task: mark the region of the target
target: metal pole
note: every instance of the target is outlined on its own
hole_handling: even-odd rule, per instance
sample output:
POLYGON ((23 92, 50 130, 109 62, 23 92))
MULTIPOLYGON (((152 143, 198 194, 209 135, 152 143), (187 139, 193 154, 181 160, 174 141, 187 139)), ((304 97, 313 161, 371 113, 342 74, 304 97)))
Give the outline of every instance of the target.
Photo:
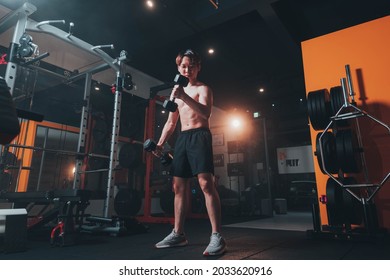
MULTIPOLYGON (((271 209, 272 207, 272 197, 271 192, 270 173, 269 175, 270 167, 269 159, 268 146, 267 136, 266 119, 264 118, 262 119, 263 127, 263 134, 264 144, 265 154, 266 168, 267 184, 267 188, 271 205, 271 209)), ((271 211, 271 216, 273 216, 273 211, 271 211)))
POLYGON ((43 150, 40 163, 39 173, 37 182, 37 186, 36 190, 38 191, 40 187, 42 173, 43 167, 44 162, 45 158, 46 151, 45 150, 47 143, 48 134, 49 128, 47 127, 46 126, 45 133, 43 146, 43 150))
POLYGON ((122 85, 123 81, 122 72, 122 63, 123 62, 119 61, 119 71, 117 71, 117 79, 116 83, 117 85, 115 94, 114 109, 112 128, 111 142, 110 155, 110 160, 108 174, 107 194, 105 199, 103 213, 104 213, 104 217, 108 217, 109 207, 109 203, 114 194, 115 178, 115 169, 117 165, 117 151, 119 135, 120 121, 120 116, 122 93, 122 85))
MULTIPOLYGON (((85 78, 84 97, 84 104, 82 108, 82 111, 80 125, 79 136, 77 149, 77 153, 85 153, 85 146, 87 130, 88 117, 89 113, 89 106, 91 87, 92 73, 87 73, 85 78)), ((81 174, 80 172, 82 168, 84 157, 76 157, 75 170, 73 184, 73 189, 80 188, 81 182, 81 174)))

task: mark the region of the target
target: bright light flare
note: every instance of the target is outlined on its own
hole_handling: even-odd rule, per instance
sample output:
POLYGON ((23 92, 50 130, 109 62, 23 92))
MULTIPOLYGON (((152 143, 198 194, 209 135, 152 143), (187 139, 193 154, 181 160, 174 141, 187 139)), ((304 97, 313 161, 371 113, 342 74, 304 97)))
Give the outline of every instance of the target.
POLYGON ((154 8, 154 1, 150 0, 149 0, 145 2, 147 3, 146 4, 148 8, 154 8))
POLYGON ((238 128, 242 126, 242 123, 240 119, 236 118, 234 118, 233 120, 232 118, 231 125, 233 128, 238 128))

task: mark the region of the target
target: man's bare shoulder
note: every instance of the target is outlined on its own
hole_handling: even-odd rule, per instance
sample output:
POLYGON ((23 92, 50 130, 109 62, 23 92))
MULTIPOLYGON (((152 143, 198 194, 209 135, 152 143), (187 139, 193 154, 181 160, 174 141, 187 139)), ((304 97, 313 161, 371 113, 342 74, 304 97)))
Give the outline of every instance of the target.
POLYGON ((199 92, 200 91, 204 91, 208 92, 211 91, 211 88, 206 84, 202 82, 198 81, 196 85, 196 86, 199 92))

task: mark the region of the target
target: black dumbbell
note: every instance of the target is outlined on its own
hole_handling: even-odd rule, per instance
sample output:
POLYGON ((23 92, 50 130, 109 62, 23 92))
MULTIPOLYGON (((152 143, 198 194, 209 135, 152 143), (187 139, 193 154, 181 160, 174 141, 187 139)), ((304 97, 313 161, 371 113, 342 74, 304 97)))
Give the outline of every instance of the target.
MULTIPOLYGON (((173 100, 166 99, 163 104, 163 108, 164 108, 171 112, 175 112, 177 109, 178 104, 174 102, 175 100, 175 98, 171 99, 173 100)), ((188 78, 179 74, 177 74, 174 79, 173 85, 179 85, 183 87, 185 87, 187 86, 189 81, 188 78)))
MULTIPOLYGON (((159 158, 161 162, 161 164, 165 166, 170 165, 173 159, 173 157, 170 153, 166 152, 163 152, 159 158)), ((145 151, 150 152, 151 152, 155 151, 157 146, 155 142, 151 139, 148 139, 144 142, 143 146, 145 151)))

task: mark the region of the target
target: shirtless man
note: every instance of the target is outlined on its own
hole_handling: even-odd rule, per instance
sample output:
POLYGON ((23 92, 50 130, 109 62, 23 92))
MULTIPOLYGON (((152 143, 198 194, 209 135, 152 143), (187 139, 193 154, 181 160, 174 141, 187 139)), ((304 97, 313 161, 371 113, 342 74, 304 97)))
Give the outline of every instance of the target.
POLYGON ((212 139, 211 133, 209 129, 209 120, 213 103, 213 94, 211 88, 196 79, 201 67, 201 61, 199 55, 192 50, 187 50, 178 54, 176 61, 179 73, 189 79, 189 84, 185 87, 175 85, 172 91, 171 96, 178 105, 178 110, 170 113, 162 131, 155 153, 161 152, 162 147, 172 134, 180 118, 181 132, 175 143, 174 158, 172 164, 173 170, 174 212, 175 217, 174 228, 168 236, 154 246, 157 248, 166 248, 180 246, 184 246, 188 244, 184 231, 184 223, 187 211, 187 200, 191 178, 196 176, 205 197, 206 206, 211 225, 212 232, 209 244, 203 253, 204 256, 224 254, 226 247, 226 243, 221 234, 221 209, 219 196, 214 183, 214 167, 213 162, 212 139))

